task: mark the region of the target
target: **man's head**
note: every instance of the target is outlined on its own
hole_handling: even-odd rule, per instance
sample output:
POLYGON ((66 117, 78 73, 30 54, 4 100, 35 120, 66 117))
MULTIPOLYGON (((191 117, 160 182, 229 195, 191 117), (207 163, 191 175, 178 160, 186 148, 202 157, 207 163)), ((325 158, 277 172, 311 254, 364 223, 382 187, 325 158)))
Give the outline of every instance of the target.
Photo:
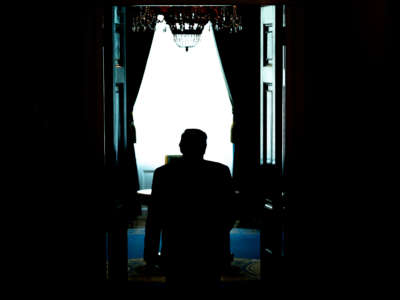
POLYGON ((179 144, 181 152, 184 157, 196 159, 202 159, 205 153, 207 145, 207 137, 206 133, 198 129, 186 129, 182 135, 181 138, 180 144, 179 144))

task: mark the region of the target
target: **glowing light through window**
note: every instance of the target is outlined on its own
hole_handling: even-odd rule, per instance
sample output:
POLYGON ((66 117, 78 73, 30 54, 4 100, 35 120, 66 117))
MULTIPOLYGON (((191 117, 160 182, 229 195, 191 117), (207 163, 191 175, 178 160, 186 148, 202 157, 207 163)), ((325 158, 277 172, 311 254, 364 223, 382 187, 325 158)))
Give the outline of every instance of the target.
POLYGON ((208 134, 208 144, 205 159, 221 162, 229 167, 232 172, 233 156, 233 149, 230 139, 230 135, 233 118, 229 91, 217 49, 214 35, 210 22, 204 29, 199 44, 187 51, 183 48, 179 48, 174 42, 172 33, 166 23, 159 23, 156 28, 144 75, 133 111, 137 140, 135 147, 138 169, 140 189, 151 188, 153 170, 164 164, 166 155, 180 155, 179 143, 182 132, 187 128, 200 128, 208 134))

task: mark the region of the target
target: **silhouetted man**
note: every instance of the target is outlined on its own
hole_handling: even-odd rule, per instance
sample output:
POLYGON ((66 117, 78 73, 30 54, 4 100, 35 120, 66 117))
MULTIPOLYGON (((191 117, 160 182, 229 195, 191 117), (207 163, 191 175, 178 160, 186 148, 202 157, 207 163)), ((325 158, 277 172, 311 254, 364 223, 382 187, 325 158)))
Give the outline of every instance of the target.
POLYGON ((151 202, 149 208, 146 229, 144 258, 148 264, 154 264, 161 263, 166 273, 168 283, 174 286, 186 286, 198 285, 202 287, 218 285, 222 271, 230 262, 230 253, 229 234, 234 222, 232 201, 234 193, 229 168, 222 164, 203 159, 207 144, 207 136, 203 131, 196 129, 187 129, 182 135, 179 146, 183 156, 155 170, 153 181, 151 202), (157 255, 161 231, 162 233, 162 242, 161 257, 157 255))

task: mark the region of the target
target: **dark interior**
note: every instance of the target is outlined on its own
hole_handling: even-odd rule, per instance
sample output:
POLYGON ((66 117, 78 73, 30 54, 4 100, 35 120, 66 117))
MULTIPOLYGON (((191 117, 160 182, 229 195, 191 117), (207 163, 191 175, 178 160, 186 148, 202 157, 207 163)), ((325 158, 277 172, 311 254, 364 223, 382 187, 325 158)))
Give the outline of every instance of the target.
MULTIPOLYGON (((43 282, 59 284, 74 283, 108 282, 105 270, 105 233, 112 231, 121 233, 113 250, 120 254, 115 262, 115 282, 124 282, 124 232, 120 230, 136 207, 134 201, 127 204, 114 199, 125 199, 131 181, 127 176, 131 167, 112 168, 104 167, 103 105, 99 105, 103 92, 98 47, 108 29, 99 26, 111 5, 107 0, 105 4, 65 2, 51 5, 26 4, 10 16, 11 34, 5 43, 13 46, 12 56, 5 56, 4 70, 10 70, 12 96, 2 97, 16 106, 5 130, 11 133, 11 139, 4 139, 3 147, 12 154, 3 156, 10 194, 2 200, 15 206, 16 215, 7 228, 12 229, 11 241, 6 244, 17 248, 12 257, 12 271, 6 277, 16 273, 18 283, 23 287, 27 281, 37 287, 43 282), (130 209, 119 209, 121 204, 130 209)), ((254 1, 243 9, 249 17, 260 3, 286 3, 291 30, 286 37, 291 47, 288 78, 290 106, 288 110, 288 167, 286 181, 289 212, 286 220, 288 237, 287 256, 298 258, 301 266, 314 267, 325 274, 343 265, 345 260, 336 263, 334 258, 361 257, 370 248, 361 243, 367 237, 364 211, 373 195, 380 195, 380 190, 373 182, 373 176, 386 173, 373 159, 383 154, 390 159, 391 148, 382 146, 394 138, 389 132, 393 128, 390 106, 396 99, 396 77, 391 75, 398 50, 395 32, 397 1, 327 1, 322 4, 311 1, 254 1)), ((226 63, 226 75, 235 83, 233 93, 238 94, 237 113, 239 148, 234 162, 238 172, 234 182, 251 198, 253 183, 264 184, 263 170, 258 170, 258 101, 250 101, 259 96, 258 77, 258 46, 248 46, 247 39, 252 39, 251 32, 234 40, 227 39, 220 47, 235 47, 236 51, 221 57, 226 63), (259 172, 255 180, 247 175, 259 172)), ((285 258, 267 260, 267 272, 259 289, 262 296, 269 294, 271 282, 287 283, 292 279, 302 280, 297 267, 291 273, 285 258)), ((242 211, 253 212, 257 202, 247 201, 242 211)), ((251 18, 248 25, 258 27, 258 18, 251 18)), ((383 243, 372 242, 378 250, 383 243)), ((321 275, 316 280, 326 282, 321 275)), ((129 78, 139 76, 130 72, 129 78)), ((127 93, 136 93, 134 87, 127 93)))

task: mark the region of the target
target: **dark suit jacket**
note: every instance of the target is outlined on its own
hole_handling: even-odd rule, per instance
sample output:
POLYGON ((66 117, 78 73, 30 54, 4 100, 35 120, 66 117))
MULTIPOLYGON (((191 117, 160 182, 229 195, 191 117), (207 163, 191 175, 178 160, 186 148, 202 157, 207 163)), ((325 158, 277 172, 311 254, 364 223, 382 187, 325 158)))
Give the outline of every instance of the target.
POLYGON ((162 232, 162 257, 166 265, 178 272, 180 268, 186 269, 185 274, 190 269, 207 272, 218 272, 222 264, 230 253, 229 244, 229 234, 234 222, 233 202, 234 194, 231 176, 228 167, 219 163, 203 160, 191 164, 182 158, 156 169, 154 174, 151 201, 146 226, 145 249, 145 260, 149 261, 154 259, 157 255, 160 232, 162 232))

